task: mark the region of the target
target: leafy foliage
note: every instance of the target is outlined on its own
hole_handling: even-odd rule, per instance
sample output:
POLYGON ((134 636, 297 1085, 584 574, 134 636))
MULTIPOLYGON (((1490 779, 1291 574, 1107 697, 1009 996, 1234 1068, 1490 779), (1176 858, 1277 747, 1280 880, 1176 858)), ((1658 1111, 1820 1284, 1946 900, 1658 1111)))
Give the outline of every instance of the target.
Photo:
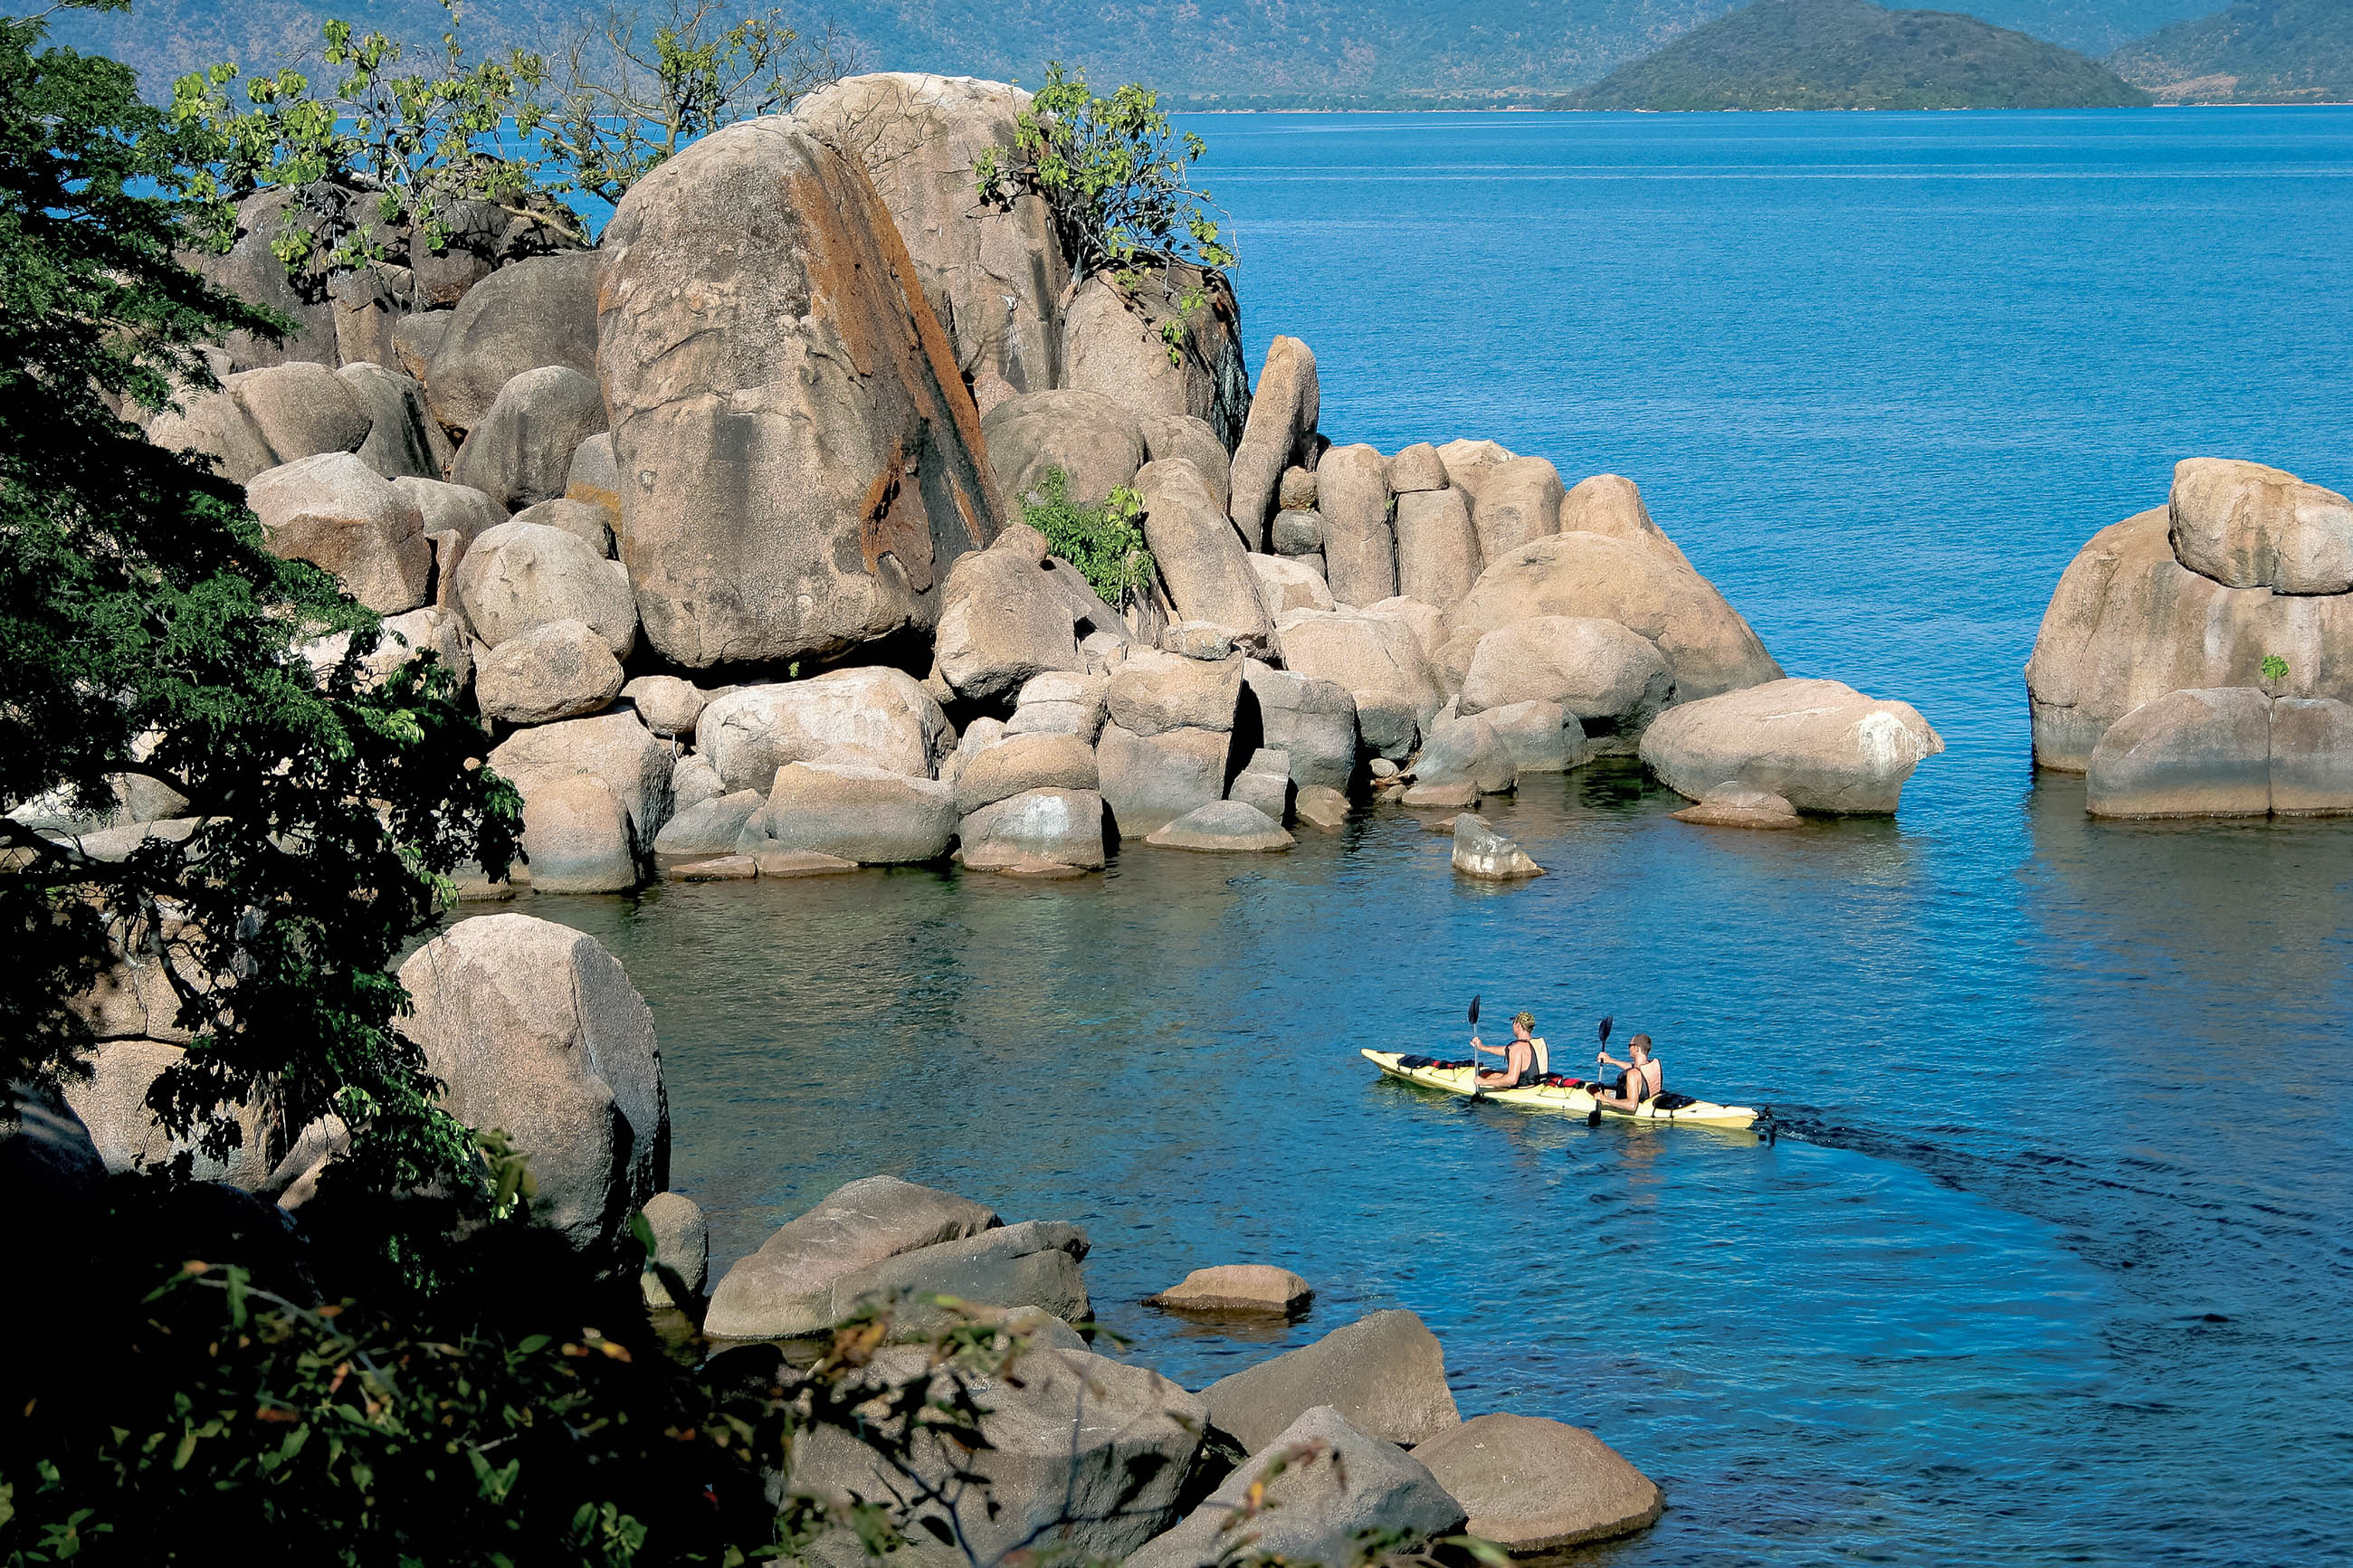
POLYGON ((1131 487, 1115 488, 1103 504, 1091 508, 1078 506, 1068 496, 1068 475, 1059 467, 1045 471, 1031 499, 1025 501, 1023 521, 1044 535, 1051 553, 1072 563, 1103 601, 1115 607, 1145 593, 1156 569, 1140 525, 1141 498, 1131 487))
POLYGON ((1670 110, 2116 107, 2147 103, 2147 97, 2101 67, 2055 44, 1947 11, 1884 9, 1868 0, 1760 0, 1683 36, 1556 105, 1567 110, 1670 110))
MULTIPOLYGON (((995 147, 984 149, 974 163, 976 189, 983 201, 1002 203, 1026 189, 1044 196, 1072 272, 1072 288, 1102 270, 1131 289, 1156 269, 1166 279, 1169 260, 1190 261, 1208 270, 1234 266, 1239 257, 1218 220, 1210 194, 1189 185, 1189 168, 1207 149, 1198 134, 1175 132, 1155 92, 1131 82, 1106 98, 1092 94, 1084 79, 1056 61, 1049 64, 1046 83, 1017 118, 1015 153, 1009 159, 995 147)), ((1180 316, 1162 327, 1172 363, 1181 363, 1185 328, 1181 317, 1205 305, 1207 296, 1196 288, 1176 300, 1180 316)))
POLYGON ((421 658, 374 688, 362 678, 380 625, 320 570, 271 556, 237 488, 210 473, 209 460, 153 447, 113 405, 165 406, 179 388, 216 385, 201 347, 232 330, 274 331, 273 318, 206 285, 175 262, 188 205, 144 193, 186 164, 206 133, 141 103, 129 71, 108 60, 43 49, 40 20, 0 19, 0 805, 98 815, 113 806, 117 778, 135 769, 185 795, 186 836, 150 835, 119 859, 0 818, 0 930, 11 960, 0 973, 0 1083, 50 1083, 76 1069, 91 1031, 70 1001, 125 955, 154 967, 195 1042, 150 1096, 167 1125, 221 1152, 242 1140, 234 1107, 254 1102, 271 1138, 332 1112, 353 1129, 354 1164, 393 1183, 477 1179, 481 1165, 467 1131, 437 1108, 420 1055, 394 1027, 406 1000, 385 965, 431 920, 447 874, 469 858, 501 868, 512 854, 518 799, 483 763, 484 736, 453 700, 449 673, 421 658), (348 631, 348 651, 319 674, 294 645, 304 634, 348 631))
POLYGON ((448 18, 438 69, 399 72, 404 47, 380 31, 356 36, 348 21, 331 19, 322 26, 324 62, 344 72, 329 94, 315 93, 309 78, 290 67, 243 79, 234 60, 184 76, 175 83, 170 113, 189 136, 188 157, 176 172, 178 186, 198 207, 215 246, 225 250, 237 233, 237 203, 259 190, 283 189, 296 193, 271 247, 290 269, 315 261, 331 270, 385 259, 388 231, 406 228, 436 252, 447 245, 453 204, 475 200, 564 226, 579 238, 578 224, 551 204, 525 205, 539 184, 537 159, 506 145, 509 126, 519 148, 528 148, 543 115, 534 93, 547 77, 543 58, 523 51, 469 63, 461 39, 456 0, 444 0, 448 18))
POLYGON ((856 68, 851 47, 829 26, 818 37, 804 37, 776 7, 734 18, 717 0, 665 0, 662 18, 647 27, 638 10, 611 9, 599 24, 573 38, 564 53, 565 77, 542 132, 543 147, 566 168, 570 187, 616 205, 630 186, 691 141, 742 119, 787 111, 806 93, 856 68))
POLYGON ((2291 670, 2286 660, 2279 655, 2266 655, 2261 662, 2261 672, 2264 679, 2274 682, 2284 681, 2291 670))

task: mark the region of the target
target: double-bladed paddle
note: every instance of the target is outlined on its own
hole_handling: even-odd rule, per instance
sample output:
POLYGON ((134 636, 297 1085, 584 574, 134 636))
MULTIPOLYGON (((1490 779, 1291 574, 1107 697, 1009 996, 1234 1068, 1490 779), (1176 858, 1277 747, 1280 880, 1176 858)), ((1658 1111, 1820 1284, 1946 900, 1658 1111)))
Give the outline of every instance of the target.
POLYGON ((1468 1015, 1472 1041, 1470 1077, 1472 1099, 1476 1100, 1484 1096, 1479 1082, 1479 1065, 1477 1061, 1476 1027, 1480 1012, 1481 997, 1475 994, 1470 1005, 1468 1015))
MULTIPOLYGON (((1599 1021, 1598 1032, 1602 1051, 1597 1053, 1597 1067, 1601 1065, 1614 1020, 1614 1016, 1605 1017, 1599 1021)), ((1599 1127, 1603 1115, 1598 1102, 1588 1115, 1587 1123, 1589 1128, 1599 1127)))

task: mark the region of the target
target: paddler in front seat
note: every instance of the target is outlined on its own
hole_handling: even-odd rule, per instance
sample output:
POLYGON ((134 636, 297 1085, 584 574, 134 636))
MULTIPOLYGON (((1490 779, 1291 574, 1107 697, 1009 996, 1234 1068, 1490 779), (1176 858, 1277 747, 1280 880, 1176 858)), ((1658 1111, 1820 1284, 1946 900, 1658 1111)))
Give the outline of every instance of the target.
POLYGON ((1614 1092, 1603 1092, 1597 1087, 1593 1096, 1599 1105, 1630 1112, 1638 1111, 1644 1101, 1656 1099, 1663 1090, 1663 1066, 1651 1056, 1651 1040, 1647 1034, 1636 1034, 1629 1043, 1630 1059, 1622 1062, 1608 1055, 1605 1049, 1597 1053, 1597 1065, 1614 1065, 1625 1069, 1614 1092))
POLYGON ((1534 1083, 1548 1071, 1546 1043, 1533 1034, 1535 1020, 1532 1014, 1524 1010, 1512 1018, 1513 1038, 1504 1047, 1487 1047, 1474 1035, 1472 1041, 1474 1050, 1504 1058, 1506 1066, 1503 1071, 1481 1070, 1476 1074, 1479 1087, 1490 1089, 1510 1089, 1534 1083))

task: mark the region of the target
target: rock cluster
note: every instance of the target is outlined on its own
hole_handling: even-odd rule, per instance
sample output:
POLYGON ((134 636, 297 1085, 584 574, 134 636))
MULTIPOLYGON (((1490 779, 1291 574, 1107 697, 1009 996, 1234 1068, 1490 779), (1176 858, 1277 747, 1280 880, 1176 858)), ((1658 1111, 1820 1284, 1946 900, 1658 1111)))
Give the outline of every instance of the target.
MULTIPOLYGON (((984 150, 1009 151, 1029 95, 1003 84, 896 72, 837 81, 798 110, 707 136, 634 186, 594 249, 526 243, 484 213, 446 266, 413 258, 406 287, 367 295, 375 325, 301 334, 280 363, 229 357, 225 385, 151 425, 153 439, 206 450, 244 484, 271 549, 324 567, 400 635, 368 658, 368 679, 427 650, 458 676, 524 796, 522 885, 541 891, 622 891, 659 874, 702 881, 957 858, 967 870, 1061 877, 1101 869, 1118 842, 1250 853, 1290 848, 1294 822, 1335 828, 1382 767, 1402 774, 1407 803, 1456 809, 1597 755, 1633 753, 1666 717, 1781 677, 1753 632, 1652 521, 1632 483, 1606 474, 1568 487, 1549 461, 1468 438, 1383 453, 1324 437, 1316 357, 1297 339, 1274 338, 1250 389, 1231 292, 1195 271, 1076 279, 1039 196, 982 197, 971 170, 984 150), (1058 471, 1075 506, 1132 495, 1155 570, 1124 603, 1111 605, 1022 516, 1058 471)), ((2333 513, 2269 479, 2239 523, 2186 531, 2200 558, 2309 587, 2330 570, 2333 513)), ((1893 810, 1885 748, 1863 744, 1799 808, 1893 810)), ((1746 710, 1717 710, 1703 785, 1732 780, 1746 710)), ((248 244, 236 275, 269 295, 266 259, 248 244)), ((329 638, 303 651, 323 668, 350 646, 329 638)))

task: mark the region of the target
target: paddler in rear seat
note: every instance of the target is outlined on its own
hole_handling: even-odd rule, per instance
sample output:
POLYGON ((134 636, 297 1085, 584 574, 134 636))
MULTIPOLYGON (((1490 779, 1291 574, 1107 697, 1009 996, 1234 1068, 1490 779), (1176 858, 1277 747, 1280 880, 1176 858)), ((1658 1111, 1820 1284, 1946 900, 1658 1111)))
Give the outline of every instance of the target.
POLYGON ((1513 1038, 1504 1047, 1486 1047, 1475 1035, 1472 1041, 1474 1050, 1505 1058, 1505 1067, 1502 1071, 1482 1070, 1476 1075, 1479 1087, 1492 1089, 1511 1089, 1535 1083, 1548 1072, 1546 1043, 1533 1034, 1535 1020, 1532 1014, 1523 1010, 1512 1018, 1513 1038))
POLYGON ((1608 1055, 1606 1049, 1597 1053, 1597 1065, 1614 1065, 1625 1069, 1614 1092, 1602 1092, 1597 1085, 1593 1095, 1599 1105, 1630 1112, 1638 1110, 1645 1101, 1656 1099, 1663 1090, 1663 1066, 1651 1056, 1651 1040, 1647 1034, 1636 1034, 1629 1043, 1630 1059, 1622 1062, 1608 1055))

